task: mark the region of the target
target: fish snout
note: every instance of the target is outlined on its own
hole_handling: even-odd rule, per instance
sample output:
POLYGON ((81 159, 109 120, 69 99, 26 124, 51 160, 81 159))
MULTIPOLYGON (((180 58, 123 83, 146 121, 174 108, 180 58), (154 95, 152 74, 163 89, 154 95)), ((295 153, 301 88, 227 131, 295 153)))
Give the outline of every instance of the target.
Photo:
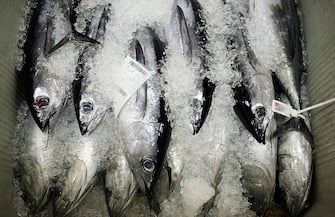
POLYGON ((80 122, 79 125, 80 131, 82 136, 83 135, 84 135, 88 133, 88 124, 86 123, 80 122))

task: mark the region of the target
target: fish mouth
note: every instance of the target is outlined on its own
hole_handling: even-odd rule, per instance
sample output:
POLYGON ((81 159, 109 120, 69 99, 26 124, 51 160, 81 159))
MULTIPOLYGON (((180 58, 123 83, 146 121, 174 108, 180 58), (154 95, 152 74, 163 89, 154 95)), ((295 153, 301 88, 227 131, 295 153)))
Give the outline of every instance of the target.
POLYGON ((150 182, 146 182, 144 178, 142 178, 142 180, 141 184, 139 184, 140 191, 144 194, 147 195, 151 195, 151 193, 152 183, 150 182))
POLYGON ((191 124, 191 131, 192 135, 193 135, 197 134, 200 130, 201 126, 201 120, 197 120, 191 124))
POLYGON ((79 126, 81 134, 82 135, 84 136, 85 135, 88 133, 88 124, 82 123, 80 123, 79 126))
POLYGON ((51 113, 46 118, 40 119, 42 118, 38 118, 38 116, 35 118, 38 126, 39 126, 39 128, 44 132, 48 127, 48 130, 51 130, 54 126, 55 125, 55 121, 53 119, 57 112, 55 111, 54 111, 51 113), (54 124, 50 124, 50 122, 54 123, 54 124))

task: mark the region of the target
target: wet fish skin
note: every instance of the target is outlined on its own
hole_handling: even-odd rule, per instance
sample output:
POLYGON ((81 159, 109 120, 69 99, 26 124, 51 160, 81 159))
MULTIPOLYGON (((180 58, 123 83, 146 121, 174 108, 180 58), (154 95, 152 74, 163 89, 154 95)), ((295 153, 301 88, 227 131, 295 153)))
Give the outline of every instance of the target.
MULTIPOLYGON (((23 198, 26 204, 29 208, 29 213, 36 214, 45 207, 49 199, 51 182, 50 181, 50 170, 49 166, 53 163, 53 160, 47 157, 48 137, 48 132, 42 132, 36 124, 34 119, 29 112, 28 113, 23 122, 24 124, 16 135, 20 140, 18 144, 20 151, 25 153, 15 158, 16 164, 14 170, 15 176, 19 181, 19 185, 23 193, 23 198)), ((25 110, 28 110, 27 106, 25 110)))
MULTIPOLYGON (((275 136, 279 136, 278 141, 278 163, 277 179, 278 184, 277 189, 277 195, 282 204, 288 212, 290 216, 294 217, 299 216, 302 211, 307 207, 306 203, 308 199, 310 189, 312 180, 313 168, 313 152, 314 142, 309 127, 309 120, 298 118, 298 120, 283 118, 278 120, 280 123, 279 129, 282 129, 280 133, 275 136)), ((281 94, 281 101, 289 104, 289 100, 285 95, 281 94)))
POLYGON ((158 159, 159 146, 158 141, 161 133, 168 126, 162 126, 160 119, 164 110, 161 107, 161 95, 160 84, 158 74, 158 62, 162 54, 162 44, 154 32, 150 27, 140 27, 134 34, 134 38, 131 44, 130 51, 130 55, 135 59, 141 63, 147 68, 155 72, 128 101, 120 112, 117 119, 119 133, 130 168, 141 191, 145 194, 150 195, 156 176, 160 159, 158 159))
POLYGON ((105 183, 105 194, 110 216, 115 217, 121 216, 123 212, 132 200, 134 196, 138 189, 136 181, 129 167, 128 162, 123 152, 113 152, 112 157, 107 160, 108 162, 106 170, 105 183))
POLYGON ((70 166, 67 170, 65 177, 65 181, 64 181, 62 186, 55 188, 54 203, 54 216, 61 217, 68 215, 81 201, 93 186, 93 185, 97 179, 96 171, 98 166, 96 162, 92 162, 82 159, 78 159, 72 161, 70 166))
POLYGON ((199 38, 197 34, 197 24, 195 8, 195 2, 191 0, 174 0, 173 9, 171 20, 169 24, 166 28, 167 40, 170 48, 186 57, 189 63, 195 64, 199 64, 199 68, 196 72, 198 79, 194 88, 195 90, 190 103, 192 110, 190 117, 191 130, 192 134, 198 133, 206 118, 211 102, 211 97, 214 91, 214 84, 207 81, 207 78, 203 78, 204 68, 204 60, 199 47, 199 38), (208 87, 208 91, 206 96, 203 88, 208 87))
MULTIPOLYGON (((87 45, 81 53, 78 61, 78 65, 76 69, 76 76, 72 84, 72 90, 77 120, 81 131, 82 135, 89 134, 96 128, 101 121, 105 113, 110 107, 106 101, 101 97, 101 92, 95 88, 91 88, 92 80, 95 78, 94 73, 90 68, 89 61, 93 59, 96 53, 99 46, 95 45, 87 45)), ((94 14, 92 18, 86 34, 88 37, 93 38, 97 40, 102 40, 105 32, 106 25, 109 19, 110 15, 110 10, 109 6, 97 6, 94 14)))

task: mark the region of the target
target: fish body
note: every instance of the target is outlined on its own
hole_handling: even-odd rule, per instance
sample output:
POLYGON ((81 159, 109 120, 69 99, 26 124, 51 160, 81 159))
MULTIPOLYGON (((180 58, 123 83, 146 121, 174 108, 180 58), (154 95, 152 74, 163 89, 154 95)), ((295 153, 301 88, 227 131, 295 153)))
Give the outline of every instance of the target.
POLYGON ((118 130, 127 160, 140 190, 144 193, 149 195, 152 189, 158 172, 162 163, 162 158, 164 158, 164 151, 160 149, 160 144, 161 136, 165 136, 165 130, 168 126, 167 124, 163 125, 163 119, 165 111, 163 102, 161 98, 161 91, 158 72, 158 62, 161 58, 162 54, 162 44, 154 32, 150 27, 141 27, 134 33, 134 37, 130 47, 130 56, 145 66, 149 70, 153 71, 153 74, 124 105, 117 118, 118 130))
MULTIPOLYGON (((283 129, 278 136, 278 160, 277 183, 278 181, 277 191, 280 201, 291 216, 299 216, 307 205, 306 202, 308 198, 311 185, 313 169, 313 138, 310 133, 309 124, 309 119, 301 119, 296 121, 292 120, 287 120, 287 118, 282 118, 280 121, 283 129)), ((286 103, 290 103, 286 96, 282 95, 281 100, 286 103)))
POLYGON ((300 109, 300 80, 303 69, 303 65, 302 48, 300 38, 300 29, 299 18, 297 14, 296 6, 294 0, 285 1, 283 0, 262 0, 260 1, 250 1, 250 20, 247 21, 247 25, 250 33, 250 44, 259 58, 259 60, 266 69, 272 71, 274 76, 279 82, 287 95, 292 106, 296 109, 300 109), (254 31, 249 30, 254 29, 254 31))
POLYGON ((110 216, 113 217, 121 216, 127 206, 129 205, 138 189, 136 181, 129 167, 127 159, 122 151, 118 152, 116 150, 108 160, 107 164, 105 180, 105 194, 108 208, 110 216))
MULTIPOLYGON (((42 210, 45 206, 49 199, 51 183, 50 179, 52 175, 51 168, 55 161, 49 156, 53 156, 53 150, 48 147, 48 132, 42 132, 36 124, 34 119, 28 111, 27 114, 24 118, 22 123, 24 123, 16 133, 17 145, 20 152, 18 157, 16 159, 17 166, 15 168, 15 175, 19 181, 21 190, 23 191, 23 198, 29 208, 29 213, 35 214, 42 210)), ((27 106, 25 110, 28 110, 27 106)))
MULTIPOLYGON (((79 56, 78 63, 76 70, 76 76, 72 84, 72 90, 77 120, 82 134, 83 135, 91 133, 98 126, 107 110, 111 108, 111 107, 104 97, 103 88, 98 84, 99 80, 95 74, 99 72, 93 71, 94 67, 90 67, 98 49, 100 47, 94 44, 92 45, 87 45, 83 50, 79 56)), ((91 19, 89 27, 87 29, 86 35, 91 38, 102 41, 110 15, 110 10, 108 6, 97 6, 91 19)))
POLYGON ((173 10, 171 19, 166 28, 167 41, 169 46, 172 50, 172 52, 176 52, 184 56, 190 64, 197 65, 195 68, 195 79, 194 93, 190 100, 190 106, 192 111, 190 115, 191 132, 194 134, 198 133, 205 120, 211 103, 211 99, 214 89, 214 85, 208 79, 203 77, 204 71, 204 60, 199 45, 200 44, 199 40, 200 38, 197 34, 197 24, 195 8, 195 3, 191 0, 175 0, 172 9, 173 10), (206 88, 210 91, 205 92, 204 88, 206 88))

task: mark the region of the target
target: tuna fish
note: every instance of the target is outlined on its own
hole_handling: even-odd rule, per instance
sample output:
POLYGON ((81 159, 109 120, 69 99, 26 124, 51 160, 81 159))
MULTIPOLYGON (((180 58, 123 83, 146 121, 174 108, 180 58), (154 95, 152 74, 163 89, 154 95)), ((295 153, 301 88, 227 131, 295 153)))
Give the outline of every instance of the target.
MULTIPOLYGON (((96 54, 98 46, 88 45, 84 49, 80 55, 77 68, 76 69, 76 76, 72 84, 72 89, 75 108, 77 118, 81 133, 83 135, 91 133, 98 125, 102 119, 106 111, 112 107, 102 96, 103 90, 95 83, 99 81, 96 78, 95 73, 90 66, 92 60, 96 54)), ((102 41, 105 32, 106 26, 110 16, 110 8, 102 6, 96 6, 94 15, 91 20, 90 25, 87 29, 87 36, 97 40, 102 41)))
POLYGON ((237 35, 236 39, 239 49, 245 50, 247 55, 239 55, 236 60, 238 69, 242 75, 242 85, 234 88, 236 103, 234 107, 235 112, 246 127, 256 139, 257 141, 265 144, 266 138, 270 136, 270 134, 266 132, 269 124, 274 117, 271 106, 274 98, 274 88, 270 71, 265 69, 259 61, 250 46, 245 32, 241 31, 237 35))
MULTIPOLYGON (((274 136, 278 136, 278 160, 277 183, 278 181, 277 190, 277 195, 280 201, 288 212, 290 216, 299 216, 302 211, 307 206, 306 202, 308 198, 311 185, 313 168, 313 150, 314 144, 312 135, 308 126, 309 124, 309 120, 300 118, 295 119, 295 118, 287 120, 289 118, 278 118, 280 126, 274 136)), ((282 94, 280 100, 289 104, 289 101, 286 96, 282 94)))
POLYGON ((160 170, 164 158, 166 146, 164 142, 168 140, 170 125, 165 114, 164 102, 161 96, 161 91, 158 70, 158 62, 162 56, 162 45, 159 39, 151 28, 147 27, 143 27, 134 32, 134 38, 131 44, 130 51, 130 56, 132 57, 154 73, 126 103, 120 112, 117 119, 119 133, 126 157, 130 168, 141 191, 145 194, 147 194, 150 200, 152 190, 160 170))
POLYGON ((190 115, 191 130, 193 134, 198 133, 206 118, 211 104, 212 96, 215 87, 213 83, 209 82, 209 79, 204 77, 204 58, 201 53, 200 44, 200 37, 197 33, 197 23, 195 11, 195 2, 191 0, 176 0, 173 5, 172 11, 173 9, 171 20, 166 28, 167 39, 169 47, 175 52, 182 54, 190 64, 198 65, 197 69, 194 73, 196 78, 193 97, 190 100, 190 104, 192 111, 190 115))

